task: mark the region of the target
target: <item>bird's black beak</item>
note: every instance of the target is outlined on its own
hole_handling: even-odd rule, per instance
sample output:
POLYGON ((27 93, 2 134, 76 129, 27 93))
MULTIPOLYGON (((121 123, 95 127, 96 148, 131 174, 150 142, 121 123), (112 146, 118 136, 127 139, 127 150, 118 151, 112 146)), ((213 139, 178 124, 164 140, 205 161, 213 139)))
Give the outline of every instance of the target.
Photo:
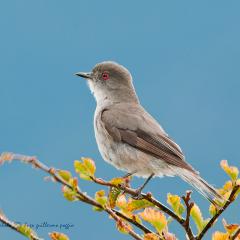
POLYGON ((76 73, 75 74, 75 75, 86 79, 92 79, 92 72, 87 72, 89 73, 83 72, 78 72, 76 73))

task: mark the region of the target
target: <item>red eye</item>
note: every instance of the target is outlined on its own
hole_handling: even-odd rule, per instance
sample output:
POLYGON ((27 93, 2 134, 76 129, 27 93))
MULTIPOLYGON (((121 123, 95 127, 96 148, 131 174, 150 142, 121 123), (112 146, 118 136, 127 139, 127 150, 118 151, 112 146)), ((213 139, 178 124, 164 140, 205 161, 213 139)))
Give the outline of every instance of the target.
POLYGON ((109 78, 109 73, 107 72, 103 72, 102 75, 102 79, 104 80, 108 80, 109 78))

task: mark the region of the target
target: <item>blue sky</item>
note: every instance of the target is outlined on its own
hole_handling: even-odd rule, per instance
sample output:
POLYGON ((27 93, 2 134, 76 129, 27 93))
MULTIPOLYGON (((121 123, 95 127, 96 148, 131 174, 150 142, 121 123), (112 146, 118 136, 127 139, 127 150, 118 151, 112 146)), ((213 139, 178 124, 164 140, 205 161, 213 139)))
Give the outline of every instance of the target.
MULTIPOLYGON (((1 89, 0 100, 1 117, 0 122, 0 152, 9 151, 36 156, 47 165, 73 171, 73 161, 83 156, 93 157, 96 163, 98 176, 108 179, 124 174, 103 161, 96 146, 93 130, 93 117, 95 102, 84 81, 72 75, 78 71, 88 71, 97 63, 104 60, 114 60, 126 66, 132 73, 135 86, 142 104, 161 124, 182 148, 188 160, 201 174, 207 181, 219 187, 227 178, 219 166, 220 159, 228 159, 231 164, 239 165, 239 124, 240 120, 239 105, 240 74, 239 70, 240 54, 239 1, 149 1, 79 1, 43 0, 39 1, 21 0, 9 0, 0 2, 0 26, 1 30, 0 47, 0 85, 1 89)), ((24 223, 75 224, 70 230, 43 228, 38 230, 39 236, 46 237, 50 230, 64 231, 73 239, 131 239, 114 229, 114 223, 106 215, 93 212, 90 207, 80 203, 69 203, 61 195, 60 186, 43 180, 45 174, 19 162, 0 166, 0 207, 11 219, 24 223)), ((181 194, 191 187, 176 178, 156 179, 147 186, 147 191, 152 191, 160 200, 164 201, 167 193, 181 194)), ((223 215, 230 222, 239 222, 236 212, 239 205, 239 200, 223 215)), ((24 238, 6 228, 0 227, 0 238, 20 240, 24 238)), ((193 197, 204 210, 205 217, 207 217, 208 202, 194 191, 193 197)), ((91 194, 99 188, 90 183, 82 181, 80 187, 91 194)), ((185 238, 178 225, 174 224, 169 229, 178 235, 180 239, 185 238)), ((134 178, 134 187, 143 181, 134 178)), ((216 227, 221 228, 221 220, 216 227)), ((210 239, 211 233, 205 239, 210 239)))

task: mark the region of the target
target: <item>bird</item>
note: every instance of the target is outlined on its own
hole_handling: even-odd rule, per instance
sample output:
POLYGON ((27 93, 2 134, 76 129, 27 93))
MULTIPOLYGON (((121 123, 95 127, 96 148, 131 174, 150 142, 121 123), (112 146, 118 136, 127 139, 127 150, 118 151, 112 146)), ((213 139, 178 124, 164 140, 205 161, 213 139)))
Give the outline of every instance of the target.
POLYGON ((195 169, 187 162, 183 153, 179 146, 165 131, 161 126, 144 108, 141 104, 134 88, 132 76, 127 68, 114 61, 105 61, 95 65, 91 72, 78 72, 74 74, 85 79, 96 101, 96 107, 94 117, 94 129, 96 141, 101 155, 104 160, 114 166, 114 167, 127 173, 125 177, 130 175, 146 178, 144 184, 136 190, 136 196, 137 198, 143 189, 152 177, 177 176, 192 186, 201 194, 212 203, 216 203, 215 200, 223 202, 223 198, 214 187, 205 181, 195 169))

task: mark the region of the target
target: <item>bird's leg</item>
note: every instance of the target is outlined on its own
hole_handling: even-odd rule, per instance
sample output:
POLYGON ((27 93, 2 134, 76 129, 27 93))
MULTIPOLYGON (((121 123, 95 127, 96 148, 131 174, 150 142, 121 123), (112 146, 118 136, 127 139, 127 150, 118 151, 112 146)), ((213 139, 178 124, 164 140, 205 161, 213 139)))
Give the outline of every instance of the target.
POLYGON ((153 173, 152 173, 143 184, 143 185, 136 189, 135 193, 137 194, 134 196, 132 197, 137 200, 141 199, 141 193, 144 188, 147 184, 152 178, 154 175, 153 173))

